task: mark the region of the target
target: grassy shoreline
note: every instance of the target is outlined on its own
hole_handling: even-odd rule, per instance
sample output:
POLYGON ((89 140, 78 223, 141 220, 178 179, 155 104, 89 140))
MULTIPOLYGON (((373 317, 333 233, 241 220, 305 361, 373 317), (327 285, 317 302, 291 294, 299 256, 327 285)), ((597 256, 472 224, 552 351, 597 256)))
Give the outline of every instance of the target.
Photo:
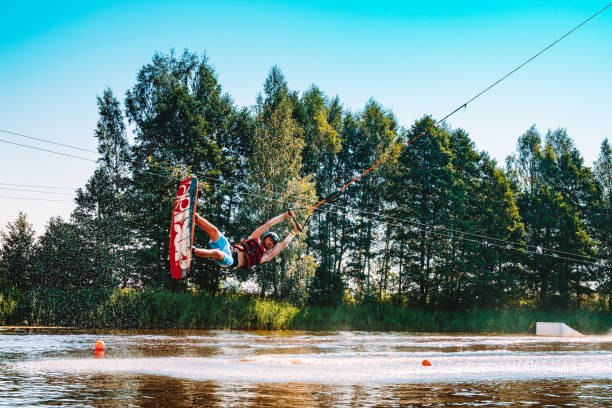
POLYGON ((40 289, 24 293, 15 291, 0 294, 0 325, 20 326, 73 327, 88 329, 231 329, 254 330, 304 330, 327 331, 346 330, 369 331, 400 331, 404 332, 534 334, 535 321, 561 321, 586 334, 605 334, 612 326, 612 313, 605 311, 573 310, 553 312, 529 309, 515 310, 423 310, 384 303, 329 306, 297 306, 284 302, 258 298, 247 294, 227 294, 211 295, 206 293, 172 292, 167 290, 117 289, 83 289, 73 290, 40 289))

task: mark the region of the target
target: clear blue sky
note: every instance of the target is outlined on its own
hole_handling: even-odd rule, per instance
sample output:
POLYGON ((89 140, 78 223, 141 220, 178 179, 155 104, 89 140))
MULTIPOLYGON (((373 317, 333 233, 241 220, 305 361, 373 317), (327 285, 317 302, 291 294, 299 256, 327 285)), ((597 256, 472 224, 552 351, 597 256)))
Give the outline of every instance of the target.
MULTIPOLYGON (((29 2, 4 4, 0 36, 0 128, 95 150, 94 128, 97 120, 96 96, 109 86, 122 100, 141 66, 150 61, 154 51, 206 51, 224 89, 241 106, 252 106, 271 65, 278 64, 292 88, 302 92, 314 83, 330 96, 339 95, 346 108, 360 110, 371 96, 395 113, 401 125, 407 126, 426 113, 439 118, 606 4, 606 0, 524 2, 520 1, 413 2, 383 1, 311 1, 303 4, 268 1, 252 2, 149 1, 29 2)), ((514 150, 517 137, 534 123, 543 133, 549 128, 566 127, 589 164, 596 159, 602 139, 612 137, 612 77, 612 7, 450 120, 450 126, 466 128, 480 150, 486 150, 500 162, 514 150)), ((0 143, 0 182, 70 187, 83 186, 96 165, 0 143)), ((74 206, 69 202, 49 202, 0 198, 0 228, 24 209, 40 234, 51 215, 68 216, 74 206)), ((10 196, 72 200, 68 196, 0 190, 0 196, 10 196)), ((0 139, 57 149, 51 146, 0 133, 0 139)))

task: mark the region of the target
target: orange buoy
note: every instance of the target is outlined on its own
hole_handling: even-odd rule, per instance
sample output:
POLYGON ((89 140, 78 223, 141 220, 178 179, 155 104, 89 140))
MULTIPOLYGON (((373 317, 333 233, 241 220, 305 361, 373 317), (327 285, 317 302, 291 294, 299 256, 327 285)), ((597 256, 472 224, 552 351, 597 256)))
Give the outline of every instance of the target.
POLYGON ((426 360, 423 360, 422 362, 422 366, 430 366, 432 365, 430 361, 426 360))
POLYGON ((105 345, 104 341, 100 340, 97 340, 94 346, 96 351, 103 351, 105 347, 105 345))

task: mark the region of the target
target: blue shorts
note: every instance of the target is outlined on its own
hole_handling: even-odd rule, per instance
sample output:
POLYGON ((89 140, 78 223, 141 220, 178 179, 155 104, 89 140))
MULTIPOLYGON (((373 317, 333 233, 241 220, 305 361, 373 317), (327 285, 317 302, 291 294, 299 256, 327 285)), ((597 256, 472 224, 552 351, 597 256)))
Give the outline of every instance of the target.
POLYGON ((223 267, 230 267, 233 265, 234 261, 230 245, 226 238, 221 234, 219 238, 215 241, 209 241, 210 248, 219 250, 223 252, 225 256, 223 261, 219 261, 215 260, 216 263, 223 267))

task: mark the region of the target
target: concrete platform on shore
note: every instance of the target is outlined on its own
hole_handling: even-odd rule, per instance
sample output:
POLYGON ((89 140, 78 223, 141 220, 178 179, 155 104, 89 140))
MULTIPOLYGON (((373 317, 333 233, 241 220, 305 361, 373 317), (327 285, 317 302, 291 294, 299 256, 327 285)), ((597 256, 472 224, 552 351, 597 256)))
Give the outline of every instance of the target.
POLYGON ((536 322, 536 336, 546 336, 569 337, 580 337, 584 335, 573 329, 564 323, 558 322, 536 322))

